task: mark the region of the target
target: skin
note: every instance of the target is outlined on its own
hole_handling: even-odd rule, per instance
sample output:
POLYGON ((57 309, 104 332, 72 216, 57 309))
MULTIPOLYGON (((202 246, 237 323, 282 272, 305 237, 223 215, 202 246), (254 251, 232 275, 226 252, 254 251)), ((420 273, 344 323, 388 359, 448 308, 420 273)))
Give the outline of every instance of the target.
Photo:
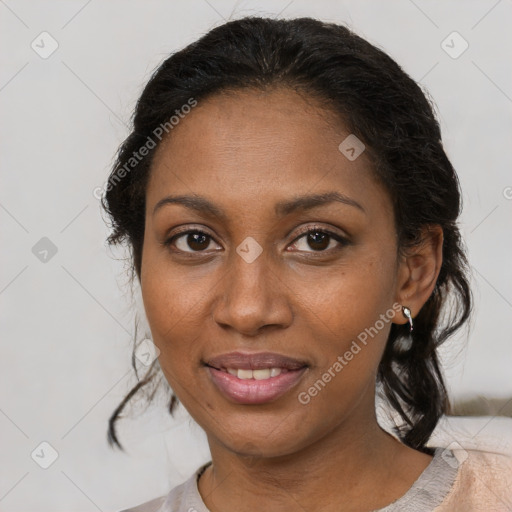
MULTIPOLYGON (((207 434, 213 463, 201 476, 198 487, 205 504, 213 512, 268 510, 321 512, 367 510, 384 507, 404 494, 433 458, 400 443, 378 426, 374 406, 376 373, 390 329, 390 322, 305 406, 296 397, 313 385, 362 332, 397 303, 408 305, 414 318, 432 292, 441 266, 442 230, 436 225, 425 231, 424 243, 402 256, 398 251, 390 196, 372 174, 366 152, 350 162, 337 148, 349 133, 337 117, 315 101, 283 87, 264 92, 248 90, 219 94, 200 102, 173 130, 156 152, 146 195, 146 220, 140 281, 145 309, 164 375, 183 405, 207 434), (298 385, 276 401, 259 405, 235 404, 218 392, 202 362, 211 357, 234 350, 275 352, 307 361, 309 366, 298 385), (302 195, 334 191, 349 197, 364 209, 336 202, 278 217, 274 211, 275 203, 302 195), (225 220, 178 204, 167 204, 153 213, 154 207, 164 196, 195 194, 206 198, 226 212, 225 220), (329 237, 320 251, 298 228, 328 229, 350 240, 347 245, 329 237), (262 253, 249 264, 235 250, 250 235, 261 245, 262 253), (178 229, 198 229, 210 236, 199 244, 185 234, 166 247, 165 243, 178 229)), ((402 324, 408 322, 399 311, 391 321, 402 324)))

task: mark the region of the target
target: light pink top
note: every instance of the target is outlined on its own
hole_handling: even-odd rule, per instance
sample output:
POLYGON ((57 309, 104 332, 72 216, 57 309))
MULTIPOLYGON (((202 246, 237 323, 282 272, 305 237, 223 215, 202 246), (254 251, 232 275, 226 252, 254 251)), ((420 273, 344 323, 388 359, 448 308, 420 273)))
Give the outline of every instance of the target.
MULTIPOLYGON (((397 512, 401 511, 428 512, 512 512, 512 456, 483 450, 436 448, 433 460, 408 491, 402 497, 385 507, 373 512, 397 512)), ((174 488, 166 495, 121 512, 210 512, 204 503, 197 487, 198 477, 211 462, 198 469, 188 480, 174 488)))

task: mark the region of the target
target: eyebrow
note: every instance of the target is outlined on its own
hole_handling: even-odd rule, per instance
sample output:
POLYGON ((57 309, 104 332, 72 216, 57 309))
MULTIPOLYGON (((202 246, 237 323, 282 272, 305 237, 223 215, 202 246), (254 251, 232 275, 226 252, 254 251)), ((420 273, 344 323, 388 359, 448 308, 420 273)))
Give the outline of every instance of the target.
MULTIPOLYGON (((317 207, 326 205, 337 202, 354 207, 366 213, 364 208, 356 201, 338 192, 325 192, 327 193, 298 196, 289 200, 278 202, 275 206, 275 212, 277 216, 282 217, 298 211, 306 211, 317 207)), ((153 210, 153 215, 164 206, 170 204, 179 204, 203 214, 213 216, 225 221, 229 218, 224 211, 207 199, 203 197, 195 195, 181 195, 177 196, 168 196, 158 201, 153 210)))

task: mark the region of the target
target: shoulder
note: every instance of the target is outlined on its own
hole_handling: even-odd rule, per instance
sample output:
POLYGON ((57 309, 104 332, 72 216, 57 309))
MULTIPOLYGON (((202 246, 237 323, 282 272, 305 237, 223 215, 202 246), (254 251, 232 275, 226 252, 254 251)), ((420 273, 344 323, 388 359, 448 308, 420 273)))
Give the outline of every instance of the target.
POLYGON ((131 508, 122 510, 119 512, 188 512, 191 510, 198 512, 208 512, 201 499, 197 489, 197 478, 211 462, 208 462, 196 470, 186 481, 175 487, 166 495, 153 499, 131 508))
POLYGON ((146 502, 134 507, 128 509, 124 509, 119 512, 158 512, 161 508, 166 499, 166 495, 159 497, 146 502))
POLYGON ((492 416, 468 417, 446 416, 441 419, 428 443, 429 447, 442 447, 442 457, 446 463, 457 469, 456 479, 442 505, 437 508, 435 512, 459 510, 509 512, 512 508, 512 418, 492 416))
POLYGON ((500 453, 479 449, 462 448, 460 445, 449 448, 453 454, 452 458, 446 456, 445 460, 450 464, 458 467, 458 473, 453 487, 440 508, 439 512, 446 510, 465 510, 506 512, 512 510, 512 453, 500 453))

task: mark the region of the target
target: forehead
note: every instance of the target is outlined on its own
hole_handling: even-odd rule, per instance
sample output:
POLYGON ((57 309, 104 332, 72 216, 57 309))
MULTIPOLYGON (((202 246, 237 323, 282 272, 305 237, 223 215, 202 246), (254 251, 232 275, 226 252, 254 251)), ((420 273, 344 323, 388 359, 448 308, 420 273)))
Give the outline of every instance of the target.
POLYGON ((340 144, 351 134, 339 117, 313 98, 307 98, 290 89, 281 88, 269 91, 245 90, 215 95, 199 103, 191 112, 182 118, 160 145, 154 158, 147 193, 148 210, 166 194, 201 194, 221 203, 257 208, 267 200, 276 200, 296 195, 334 190, 352 197, 357 201, 380 207, 389 207, 389 200, 379 183, 373 177, 368 156, 364 152, 354 160, 350 160, 339 149, 340 144))

